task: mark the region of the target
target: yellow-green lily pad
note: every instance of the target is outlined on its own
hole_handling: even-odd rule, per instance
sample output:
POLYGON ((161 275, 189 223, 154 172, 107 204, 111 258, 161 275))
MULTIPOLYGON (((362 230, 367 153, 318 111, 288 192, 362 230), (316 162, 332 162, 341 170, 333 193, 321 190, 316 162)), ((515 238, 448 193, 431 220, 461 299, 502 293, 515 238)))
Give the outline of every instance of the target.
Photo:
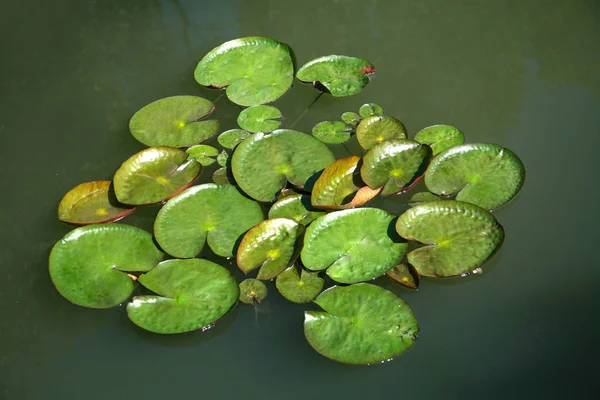
POLYGON ((312 135, 319 140, 325 143, 332 144, 340 144, 345 142, 349 139, 354 128, 342 121, 323 121, 314 126, 312 130, 312 135))
POLYGON ((402 263, 397 266, 386 273, 390 278, 402 285, 408 288, 416 290, 418 289, 420 282, 420 277, 418 272, 413 266, 408 263, 402 263))
POLYGON ((265 284, 261 281, 253 278, 249 278, 242 281, 239 285, 240 292, 239 299, 242 302, 246 304, 253 304, 259 303, 265 299, 268 293, 268 290, 265 284))
POLYGON ((423 129, 416 134, 414 140, 424 144, 428 144, 432 149, 434 156, 445 150, 451 147, 463 144, 465 139, 463 133, 458 128, 448 125, 435 125, 423 129))
POLYGON ((320 293, 324 285, 324 279, 318 276, 319 272, 311 272, 301 269, 300 274, 296 267, 292 266, 277 276, 276 283, 276 288, 283 297, 292 302, 301 304, 310 302, 320 293))
POLYGON ((217 157, 219 153, 218 149, 212 146, 206 145, 197 145, 187 149, 186 152, 188 155, 188 159, 192 158, 194 159, 203 166, 208 166, 212 164, 216 161, 215 157, 217 157))
POLYGON ((237 119, 237 122, 240 127, 246 131, 254 133, 260 132, 267 133, 271 132, 279 128, 281 124, 282 115, 279 109, 273 106, 261 105, 257 105, 245 109, 241 111, 237 119))
POLYGON ((231 149, 235 148, 238 144, 246 138, 252 134, 244 130, 240 129, 232 129, 224 132, 219 135, 217 139, 220 145, 227 149, 231 149))
POLYGON ((295 221, 305 226, 307 225, 320 216, 326 214, 326 212, 313 208, 310 202, 310 195, 306 195, 297 193, 293 193, 279 199, 273 204, 269 210, 268 216, 270 219, 275 218, 287 218, 295 221))
POLYGON ((222 167, 226 167, 229 158, 229 154, 226 150, 222 150, 217 157, 217 163, 222 167))
POLYGON ((406 139, 407 137, 405 127, 401 121, 391 116, 369 116, 362 120, 357 127, 356 132, 356 136, 359 143, 365 150, 369 150, 376 145, 390 139, 406 139))
POLYGON ((215 170, 212 176, 212 179, 215 184, 226 184, 235 185, 235 183, 233 177, 227 167, 222 167, 216 170, 215 170))
POLYGON ((384 114, 383 108, 379 105, 375 103, 366 103, 361 106, 359 110, 359 113, 362 118, 365 118, 371 116, 383 116, 384 114))
POLYGON ((374 65, 365 60, 359 58, 339 55, 330 55, 315 59, 307 63, 300 68, 296 75, 299 80, 306 83, 311 83, 316 87, 331 94, 336 97, 347 96, 353 95, 360 92, 366 87, 375 71, 374 65))
POLYGON ((344 112, 341 116, 341 120, 347 124, 352 126, 355 127, 359 124, 362 119, 362 118, 358 113, 352 112, 344 112))

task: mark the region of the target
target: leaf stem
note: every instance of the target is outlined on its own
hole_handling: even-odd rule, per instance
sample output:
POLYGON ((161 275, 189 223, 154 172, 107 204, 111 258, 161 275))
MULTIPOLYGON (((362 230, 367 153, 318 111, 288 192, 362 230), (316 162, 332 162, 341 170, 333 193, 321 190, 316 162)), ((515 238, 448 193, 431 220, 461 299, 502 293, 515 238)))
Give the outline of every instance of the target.
POLYGON ((316 97, 309 105, 291 125, 290 128, 291 129, 301 120, 308 111, 319 99, 324 93, 325 92, 320 92, 316 97))

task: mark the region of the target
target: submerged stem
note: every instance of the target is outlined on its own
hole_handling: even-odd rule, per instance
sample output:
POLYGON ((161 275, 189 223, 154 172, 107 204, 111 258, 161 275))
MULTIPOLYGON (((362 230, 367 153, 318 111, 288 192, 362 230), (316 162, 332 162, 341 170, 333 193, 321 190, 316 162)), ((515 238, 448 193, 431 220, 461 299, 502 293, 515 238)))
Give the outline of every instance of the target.
POLYGON ((320 92, 317 96, 309 105, 291 125, 290 128, 291 129, 301 120, 308 111, 319 99, 324 93, 325 92, 320 92))

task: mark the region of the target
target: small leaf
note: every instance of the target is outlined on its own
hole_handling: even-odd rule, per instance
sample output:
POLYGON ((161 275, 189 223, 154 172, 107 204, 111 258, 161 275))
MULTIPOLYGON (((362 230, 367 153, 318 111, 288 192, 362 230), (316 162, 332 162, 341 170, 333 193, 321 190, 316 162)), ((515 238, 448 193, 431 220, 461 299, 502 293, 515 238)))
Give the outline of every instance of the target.
POLYGON ((358 113, 352 112, 344 112, 341 116, 341 120, 350 125, 354 127, 359 124, 359 123, 362 119, 362 118, 358 113))
POLYGON ((267 295, 268 291, 266 285, 262 281, 255 279, 250 278, 242 281, 239 285, 240 292, 239 299, 242 302, 246 304, 252 304, 259 303, 265 299, 267 295))
POLYGON ((282 115, 279 109, 273 106, 259 105, 244 109, 240 113, 237 120, 238 125, 243 129, 249 132, 255 133, 259 132, 268 133, 280 128, 282 115))
POLYGON ((433 201, 443 200, 443 199, 429 192, 417 192, 419 193, 415 193, 409 200, 408 203, 410 206, 414 206, 423 203, 433 201))
POLYGON ((369 62, 359 58, 336 55, 330 55, 315 59, 307 63, 299 69, 296 76, 301 82, 311 83, 316 87, 325 91, 336 97, 347 96, 353 95, 363 90, 367 85, 375 70, 374 66, 369 62))
POLYGON ((416 290, 418 289, 420 281, 420 277, 416 269, 411 265, 407 263, 402 263, 397 266, 386 273, 390 278, 402 285, 408 288, 416 290))
POLYGON ((360 107, 359 111, 360 117, 365 118, 371 116, 383 116, 384 114, 383 108, 377 104, 373 103, 366 103, 360 107))
POLYGON ((215 184, 226 184, 235 185, 233 178, 230 173, 226 167, 222 167, 216 170, 215 170, 212 176, 212 179, 215 184))
POLYGON ((194 159, 203 166, 207 166, 213 164, 216 160, 212 157, 216 157, 219 153, 218 149, 214 147, 206 145, 197 145, 187 149, 186 152, 188 155, 188 159, 194 159))
POLYGON ((350 138, 353 127, 342 121, 323 121, 314 126, 312 130, 312 135, 319 140, 325 143, 332 144, 340 144, 345 142, 350 138))
POLYGON ((228 155, 227 151, 223 150, 217 157, 217 163, 222 167, 226 167, 229 157, 229 153, 228 155))
POLYGON ((231 149, 235 148, 238 144, 246 138, 250 136, 250 133, 241 129, 232 129, 224 132, 219 135, 217 139, 220 145, 227 149, 231 149))
POLYGON ((393 139, 406 139, 407 137, 405 128, 402 122, 391 116, 371 116, 363 119, 358 126, 356 130, 356 135, 360 145, 367 151, 377 144, 381 143, 386 140, 393 139))
POLYGON ((298 270, 294 265, 277 276, 276 283, 276 288, 283 297, 292 302, 297 303, 307 303, 313 300, 321 291, 324 285, 324 279, 319 277, 317 272, 309 272, 301 268, 301 274, 298 273, 298 270))
POLYGON ((428 144, 433 150, 433 155, 436 155, 445 150, 451 147, 463 144, 464 142, 464 134, 457 128, 447 125, 435 125, 423 129, 416 134, 414 140, 424 144, 428 144))

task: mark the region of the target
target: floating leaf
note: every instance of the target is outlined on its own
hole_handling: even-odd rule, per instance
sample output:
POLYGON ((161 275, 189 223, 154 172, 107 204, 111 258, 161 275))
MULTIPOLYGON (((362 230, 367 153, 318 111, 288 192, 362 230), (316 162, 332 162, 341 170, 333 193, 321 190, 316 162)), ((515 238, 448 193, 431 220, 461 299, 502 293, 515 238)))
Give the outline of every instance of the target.
POLYGON ((246 304, 252 304, 259 303, 265 299, 268 291, 266 285, 262 281, 255 279, 250 278, 242 281, 239 285, 240 292, 239 299, 242 302, 246 304))
POLYGON ((408 288, 417 290, 419 286, 420 281, 420 277, 416 269, 411 265, 407 263, 402 263, 397 266, 386 273, 390 278, 402 285, 408 288))
POLYGON ((64 236, 62 240, 55 244, 49 257, 49 270, 51 279, 59 293, 72 303, 89 308, 110 308, 123 302, 131 295, 134 288, 134 280, 125 272, 147 271, 157 265, 164 255, 154 244, 151 236, 148 232, 133 226, 114 223, 91 225, 77 228, 64 236))
POLYGON ((404 238, 425 244, 425 246, 412 251, 408 255, 408 262, 415 267, 420 275, 432 277, 445 277, 454 276, 470 273, 488 259, 501 244, 504 237, 504 230, 491 213, 473 204, 451 200, 443 200, 424 203, 411 208, 399 217, 396 224, 396 230, 404 238))
POLYGON ((337 97, 354 95, 364 89, 369 82, 371 77, 375 70, 374 66, 369 62, 359 58, 336 55, 330 55, 315 59, 307 63, 299 69, 296 76, 301 82, 311 83, 316 87, 322 89, 323 86, 329 94, 337 97))
POLYGON ((362 118, 358 113, 352 112, 344 112, 341 116, 341 120, 346 123, 350 125, 354 126, 358 125, 362 118))
POLYGON ((200 173, 201 165, 194 160, 189 160, 186 152, 182 150, 168 147, 150 147, 134 155, 124 162, 116 172, 113 180, 116 196, 119 201, 126 204, 140 205, 156 203, 173 196, 193 183, 200 173))
POLYGON ((220 256, 229 257, 233 255, 234 246, 247 230, 263 220, 263 214, 259 204, 245 197, 232 185, 201 184, 190 188, 169 200, 158 213, 154 226, 154 231, 157 242, 166 252, 175 257, 182 258, 188 258, 196 256, 202 249, 206 241, 213 252, 220 256))
POLYGON ((212 146, 206 145, 197 145, 187 149, 186 152, 188 155, 188 159, 193 158, 194 159, 203 166, 207 166, 213 164, 216 160, 212 157, 216 157, 219 153, 218 149, 212 146))
POLYGON ((359 113, 362 118, 365 118, 371 116, 383 116, 384 114, 383 108, 377 104, 373 103, 366 103, 361 106, 359 110, 359 113))
POLYGON ((314 186, 311 197, 311 203, 314 207, 332 209, 340 209, 357 207, 365 203, 374 197, 379 193, 379 189, 374 190, 365 185, 360 178, 359 162, 361 161, 360 157, 354 156, 338 160, 328 166, 319 177, 314 186))
POLYGON ((304 195, 296 193, 292 193, 277 200, 271 207, 268 215, 270 219, 275 218, 287 218, 295 221, 305 226, 320 216, 326 214, 326 212, 315 209, 310 203, 310 195, 304 195))
POLYGON ((214 106, 212 102, 201 97, 193 96, 172 96, 155 101, 145 106, 133 115, 129 123, 129 127, 132 134, 138 141, 149 146, 185 147, 205 141, 214 135, 219 130, 219 122, 215 120, 199 120, 214 111, 214 106))
POLYGON ((272 106, 259 105, 247 108, 241 111, 237 120, 238 125, 243 129, 249 132, 255 133, 260 132, 267 133, 278 129, 281 124, 282 115, 279 109, 272 106))
POLYGON ((257 278, 261 280, 269 280, 274 278, 294 262, 298 254, 298 250, 297 242, 303 231, 302 226, 292 220, 283 218, 277 218, 264 221, 251 228, 244 236, 237 251, 237 265, 246 274, 255 269, 260 268, 257 278))
POLYGON ((233 178, 230 173, 226 167, 222 167, 213 172, 212 179, 215 184, 226 184, 235 185, 233 178))
POLYGON ((237 302, 239 295, 239 289, 237 283, 228 270, 212 262, 201 259, 177 260, 173 259, 162 262, 149 272, 140 276, 139 280, 144 286, 159 295, 136 296, 127 306, 127 314, 131 321, 138 326, 149 331, 162 334, 175 334, 209 328, 220 318, 237 302))
POLYGON ((325 143, 334 144, 340 144, 345 142, 350 139, 353 127, 342 121, 323 121, 314 126, 312 130, 312 135, 319 140, 325 143))
POLYGON ((406 139, 407 137, 405 128, 401 121, 391 116, 371 116, 363 119, 358 126, 356 132, 356 136, 359 143, 364 149, 368 150, 377 144, 381 143, 386 140, 393 139, 406 139))
POLYGON ((335 286, 320 294, 314 301, 325 311, 305 311, 304 331, 306 339, 315 350, 325 356, 336 361, 352 364, 371 364, 386 361, 399 355, 413 345, 419 331, 418 323, 410 307, 401 299, 391 292, 375 285, 363 283, 344 287, 335 286))
POLYGON ((334 156, 327 146, 311 136, 297 131, 281 129, 275 131, 270 134, 256 133, 239 144, 232 157, 232 169, 234 178, 242 190, 251 197, 259 201, 268 202, 273 201, 288 181, 299 188, 305 188, 307 182, 328 165, 335 160, 334 156))
POLYGON ((464 135, 458 128, 448 125, 435 125, 423 129, 416 134, 414 140, 424 144, 428 144, 433 150, 433 155, 436 155, 445 150, 451 147, 463 144, 464 142, 464 135))
POLYGON ((196 81, 202 85, 220 88, 227 87, 226 94, 231 101, 242 106, 250 106, 272 102, 282 96, 290 87, 294 79, 295 57, 289 46, 266 37, 245 37, 226 42, 210 51, 199 63, 196 68, 194 74, 196 81))
POLYGON ((430 147, 411 140, 388 140, 372 147, 364 157, 361 169, 361 176, 364 182, 374 189, 383 186, 382 195, 384 196, 408 190, 422 175, 431 156, 431 152, 430 147))
POLYGON ((406 254, 407 244, 395 235, 391 238, 389 234, 393 231, 393 216, 382 210, 374 208, 362 208, 333 212, 318 218, 307 227, 301 254, 302 263, 309 269, 315 271, 327 269, 327 273, 332 279, 342 283, 354 283, 375 278, 382 275, 397 265, 406 254))
POLYGON ((430 192, 440 195, 447 195, 456 194, 456 200, 470 202, 488 210, 495 209, 505 204, 515 196, 522 187, 525 177, 525 169, 520 159, 511 151, 498 145, 478 143, 480 144, 466 144, 452 147, 434 157, 425 175, 425 183, 430 192))
POLYGON ((423 203, 433 201, 443 200, 440 197, 429 192, 418 192, 420 193, 416 193, 409 199, 408 203, 410 206, 414 206, 423 203))
POLYGON ((220 166, 225 167, 226 167, 229 157, 229 153, 228 155, 227 151, 223 150, 217 157, 217 162, 220 166))
POLYGON ((217 139, 220 145, 228 149, 232 149, 236 146, 242 141, 250 135, 250 133, 241 129, 232 129, 224 132, 219 135, 217 139))
POLYGON ((101 223, 115 221, 123 218, 133 212, 136 208, 126 208, 111 204, 111 181, 93 181, 80 184, 67 192, 60 202, 58 208, 58 218, 62 221, 78 225, 83 225, 101 223))
POLYGON ((276 288, 283 297, 292 302, 297 303, 307 303, 313 300, 321 291, 324 285, 324 279, 319 277, 317 272, 309 272, 301 268, 301 274, 298 273, 298 270, 294 265, 277 276, 276 283, 276 288))

